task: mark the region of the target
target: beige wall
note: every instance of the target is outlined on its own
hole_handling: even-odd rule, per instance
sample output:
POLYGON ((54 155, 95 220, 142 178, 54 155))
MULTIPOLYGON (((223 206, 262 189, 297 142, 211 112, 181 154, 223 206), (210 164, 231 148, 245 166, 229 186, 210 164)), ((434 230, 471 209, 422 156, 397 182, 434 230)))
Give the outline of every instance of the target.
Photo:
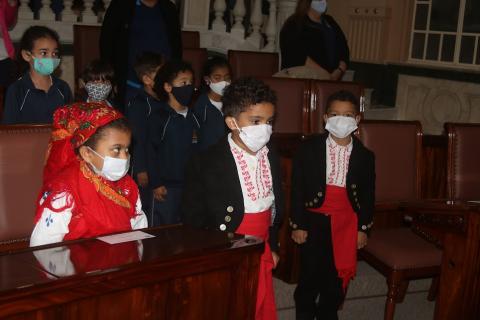
MULTIPOLYGON (((408 56, 410 28, 413 9, 413 0, 328 0, 329 12, 341 26, 349 41, 353 43, 356 39, 351 39, 352 35, 349 35, 349 31, 354 20, 350 14, 353 8, 375 8, 386 9, 387 15, 382 21, 382 36, 376 44, 379 48, 380 54, 373 59, 367 60, 374 63, 397 62, 405 62, 408 56)), ((358 53, 353 48, 352 56, 353 60, 357 60, 358 53)))

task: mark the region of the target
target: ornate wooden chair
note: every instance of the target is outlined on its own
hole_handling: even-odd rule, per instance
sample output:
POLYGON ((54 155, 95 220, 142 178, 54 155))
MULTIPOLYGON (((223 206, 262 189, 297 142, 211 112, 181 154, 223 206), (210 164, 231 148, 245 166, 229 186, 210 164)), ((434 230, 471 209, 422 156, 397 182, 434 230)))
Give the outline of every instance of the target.
POLYGON ((208 57, 207 50, 204 48, 183 48, 183 59, 191 64, 194 71, 195 86, 198 90, 202 82, 202 73, 203 67, 208 57))
POLYGON ((360 124, 359 136, 365 145, 375 153, 376 161, 376 200, 375 227, 372 231, 367 245, 360 253, 363 259, 386 277, 388 288, 384 319, 392 320, 394 316, 395 304, 403 301, 409 284, 409 280, 434 277, 430 290, 429 299, 433 299, 435 295, 441 260, 441 251, 431 244, 413 232, 410 228, 402 226, 403 219, 399 206, 401 201, 415 200, 420 198, 420 180, 421 146, 422 133, 420 123, 412 121, 365 121, 360 124))
POLYGON ((258 77, 269 77, 279 71, 279 60, 278 53, 256 52, 247 51, 229 50, 228 53, 228 60, 232 69, 233 77, 236 78, 247 76, 258 77))
POLYGON ((0 252, 15 248, 28 246, 28 240, 33 228, 36 203, 42 180, 43 167, 51 130, 50 125, 34 125, 30 126, 18 125, 0 126, 0 243, 0 252))
POLYGON ((447 190, 448 198, 452 200, 480 200, 480 151, 480 124, 445 123, 445 130, 448 136, 447 183, 447 190))
POLYGON ((200 48, 200 33, 197 31, 182 31, 182 48, 185 49, 200 48))

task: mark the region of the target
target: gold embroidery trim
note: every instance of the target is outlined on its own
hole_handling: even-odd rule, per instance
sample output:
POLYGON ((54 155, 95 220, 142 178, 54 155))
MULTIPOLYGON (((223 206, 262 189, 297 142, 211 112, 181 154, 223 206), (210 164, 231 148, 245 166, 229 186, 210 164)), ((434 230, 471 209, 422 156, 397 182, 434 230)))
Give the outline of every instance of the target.
POLYGON ((94 186, 97 192, 99 192, 107 198, 117 204, 123 207, 127 208, 131 208, 131 204, 125 197, 120 194, 120 191, 115 191, 114 189, 107 185, 88 168, 88 165, 83 161, 81 161, 80 169, 86 179, 90 181, 94 186))
POLYGON ((68 130, 62 129, 58 129, 52 132, 52 140, 55 141, 62 140, 70 136, 71 136, 71 134, 68 130))

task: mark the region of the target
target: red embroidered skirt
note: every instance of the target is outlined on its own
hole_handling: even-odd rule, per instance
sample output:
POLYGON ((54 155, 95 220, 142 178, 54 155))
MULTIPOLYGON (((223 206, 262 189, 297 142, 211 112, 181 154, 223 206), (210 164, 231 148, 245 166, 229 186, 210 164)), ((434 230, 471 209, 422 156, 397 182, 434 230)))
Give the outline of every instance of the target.
POLYGON ((310 211, 327 215, 331 217, 331 229, 334 259, 338 275, 342 280, 343 289, 345 290, 350 280, 354 277, 356 272, 357 252, 357 216, 352 207, 349 200, 346 188, 337 186, 327 185, 325 195, 325 200, 321 207, 314 209, 310 209, 310 211))
POLYGON ((265 241, 265 250, 261 257, 258 283, 255 320, 276 320, 277 318, 273 287, 272 270, 274 266, 274 263, 270 247, 268 243, 269 233, 269 228, 271 224, 271 209, 263 212, 252 214, 244 214, 242 222, 236 231, 236 233, 247 235, 252 235, 261 238, 265 241))

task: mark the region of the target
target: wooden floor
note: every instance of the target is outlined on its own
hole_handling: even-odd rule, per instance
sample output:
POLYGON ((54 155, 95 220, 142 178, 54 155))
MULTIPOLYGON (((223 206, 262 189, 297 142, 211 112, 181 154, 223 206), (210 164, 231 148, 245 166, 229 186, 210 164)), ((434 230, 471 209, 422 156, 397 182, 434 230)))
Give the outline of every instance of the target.
MULTIPOLYGON (((357 276, 350 286, 347 297, 342 310, 339 313, 339 320, 383 320, 383 316, 387 287, 384 277, 364 262, 359 262, 357 276)), ((430 284, 430 280, 411 281, 407 294, 403 303, 397 304, 395 316, 395 320, 429 320, 433 319, 434 303, 427 300, 427 295, 430 284)), ((278 320, 295 320, 295 315, 293 293, 296 285, 290 285, 276 278, 274 282, 278 315, 278 320)))

